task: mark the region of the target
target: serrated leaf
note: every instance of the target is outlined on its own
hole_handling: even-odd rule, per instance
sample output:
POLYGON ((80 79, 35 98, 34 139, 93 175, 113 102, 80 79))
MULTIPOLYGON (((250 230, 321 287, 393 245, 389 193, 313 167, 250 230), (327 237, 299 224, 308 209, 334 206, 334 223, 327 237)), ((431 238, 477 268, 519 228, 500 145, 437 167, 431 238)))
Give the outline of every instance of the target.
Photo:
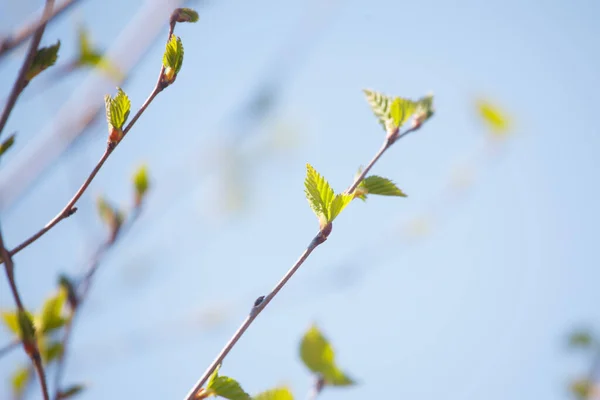
POLYGON ((183 62, 184 52, 183 46, 180 38, 175 35, 172 35, 167 43, 165 52, 163 58, 163 64, 165 68, 170 68, 176 76, 178 74, 181 68, 183 62))
POLYGON ((58 53, 60 46, 60 40, 58 40, 56 44, 51 46, 45 47, 38 49, 30 66, 25 76, 26 83, 30 81, 36 76, 49 67, 55 64, 58 57, 58 53))
POLYGON ((577 331, 573 332, 569 338, 569 345, 572 347, 584 348, 588 348, 592 345, 594 341, 592 336, 589 332, 585 331, 577 331))
POLYGON ((241 386, 235 379, 225 376, 219 376, 218 373, 219 367, 213 373, 209 379, 206 389, 216 395, 231 400, 249 400, 252 398, 241 387, 241 386))
POLYGON ((300 347, 300 355, 302 360, 309 370, 316 374, 320 374, 328 385, 339 386, 353 385, 354 381, 343 373, 336 365, 334 351, 330 343, 322 334, 314 324, 306 333, 302 339, 300 347))
POLYGON ((44 363, 48 364, 49 363, 60 357, 62 353, 64 348, 63 343, 56 341, 47 344, 43 346, 40 346, 40 350, 44 363))
POLYGON ((146 165, 143 165, 137 169, 133 176, 134 189, 135 189, 136 204, 139 204, 145 195, 149 188, 148 169, 146 165))
POLYGON ((38 317, 39 322, 37 325, 39 330, 43 333, 48 333, 65 325, 66 321, 62 314, 64 305, 67 298, 67 291, 60 287, 56 295, 46 300, 38 317))
POLYGON ((22 394, 23 394, 28 382, 31 378, 31 374, 29 368, 25 366, 19 368, 11 375, 11 384, 13 393, 15 398, 21 398, 22 394))
POLYGON ((10 332, 18 336, 20 336, 19 324, 17 314, 16 312, 12 312, 4 311, 6 312, 2 312, 2 317, 4 324, 8 329, 10 332))
POLYGON ((416 103, 410 100, 399 97, 395 97, 390 107, 390 116, 393 124, 393 128, 400 128, 403 124, 407 122, 414 113, 417 107, 416 103))
POLYGON ((62 400, 70 398, 75 396, 80 393, 85 389, 85 385, 72 385, 66 389, 59 392, 57 400, 62 400))
POLYGON ((327 222, 330 222, 329 217, 329 207, 335 196, 335 193, 323 176, 322 176, 309 164, 307 164, 307 174, 305 180, 305 193, 310 206, 319 219, 323 219, 327 222))
POLYGON ((341 212, 353 199, 353 195, 345 194, 337 194, 332 201, 330 205, 329 210, 328 220, 333 221, 341 212))
POLYGON ((294 400, 293 395, 289 389, 285 387, 279 387, 281 388, 276 388, 265 391, 258 394, 252 397, 253 400, 294 400))
POLYGON ((194 23, 198 21, 199 17, 198 13, 194 10, 189 8, 180 8, 176 10, 176 21, 179 22, 189 22, 194 23))
POLYGON ((363 91, 370 106, 374 114, 377 118, 382 127, 387 131, 387 124, 391 117, 391 106, 393 102, 393 98, 378 92, 366 89, 363 90, 363 91))
POLYGON ((497 106, 486 100, 480 99, 476 102, 477 109, 479 114, 486 124, 494 134, 501 135, 505 134, 510 128, 510 122, 508 116, 497 106))
POLYGON ((114 128, 121 130, 129 115, 131 104, 129 98, 121 88, 117 87, 117 94, 113 99, 109 95, 105 95, 106 118, 109 125, 114 128))
POLYGON ((1 156, 14 144, 15 140, 15 135, 17 134, 12 134, 0 144, 0 156, 1 156))
POLYGON ((362 196, 366 198, 366 195, 370 194, 388 196, 395 196, 406 197, 406 194, 403 192, 389 179, 374 175, 367 177, 359 184, 360 191, 359 192, 359 196, 362 196))
POLYGON ((17 318, 19 326, 19 330, 21 339, 26 342, 35 339, 35 332, 36 332, 34 324, 32 315, 28 312, 19 310, 17 313, 17 318))

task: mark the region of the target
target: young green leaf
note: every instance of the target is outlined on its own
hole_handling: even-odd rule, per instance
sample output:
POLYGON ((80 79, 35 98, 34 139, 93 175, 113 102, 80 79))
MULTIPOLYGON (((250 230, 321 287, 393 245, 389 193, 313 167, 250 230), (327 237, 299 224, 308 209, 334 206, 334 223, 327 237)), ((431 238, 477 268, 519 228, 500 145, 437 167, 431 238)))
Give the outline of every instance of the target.
POLYGON ((217 368, 210 377, 206 389, 206 391, 220 397, 231 400, 251 400, 250 395, 245 392, 237 381, 232 378, 224 376, 219 376, 218 373, 219 368, 217 368))
MULTIPOLYGON (((417 103, 410 100, 399 97, 395 97, 390 107, 390 115, 392 123, 392 129, 396 129, 401 127, 405 122, 407 122, 414 113, 417 107, 417 103)), ((388 122, 388 126, 390 125, 388 122)))
POLYGON ((59 392, 57 400, 63 400, 68 399, 75 396, 83 391, 86 388, 82 385, 72 385, 66 389, 59 392))
POLYGON ((121 88, 117 88, 117 95, 112 99, 109 94, 105 96, 106 114, 106 118, 110 128, 121 130, 129 115, 131 104, 129 98, 121 88))
POLYGON ((11 375, 11 384, 14 398, 18 399, 21 398, 28 383, 31 377, 31 372, 27 365, 19 368, 11 375))
POLYGON ((329 218, 329 211, 330 205, 335 196, 334 192, 327 181, 309 164, 307 164, 307 174, 305 180, 305 193, 310 206, 323 225, 330 221, 329 218))
POLYGON ((36 76, 49 67, 55 64, 58 57, 58 53, 60 46, 60 40, 58 40, 56 44, 51 46, 45 47, 38 49, 30 66, 25 76, 25 82, 29 82, 36 76))
POLYGON ((356 195, 364 200, 368 194, 380 195, 387 196, 395 196, 406 197, 406 194, 403 192, 389 179, 374 175, 367 177, 359 184, 359 189, 356 195))
POLYGON ((19 324, 18 319, 17 312, 12 312, 4 311, 6 312, 2 312, 2 318, 5 326, 7 327, 10 332, 18 336, 20 336, 19 324))
POLYGON ((133 176, 133 180, 135 192, 135 202, 136 206, 140 205, 143 199, 149 188, 148 169, 146 165, 143 165, 137 169, 133 176))
POLYGON ((279 387, 262 392, 252 397, 253 400, 294 400, 293 395, 289 389, 285 387, 279 387))
POLYGON ((328 385, 339 386, 346 386, 355 383, 352 379, 347 376, 339 369, 335 363, 334 350, 326 338, 322 334, 314 324, 306 333, 303 338, 300 347, 300 355, 302 360, 309 370, 317 374, 320 374, 328 385))
POLYGON ((184 55, 184 51, 182 43, 180 38, 175 35, 172 35, 167 43, 164 55, 163 56, 163 65, 165 68, 164 77, 167 83, 171 83, 174 81, 182 66, 184 55))
POLYGON ((416 109, 414 115, 414 126, 419 126, 432 117, 435 111, 433 105, 433 95, 428 95, 416 101, 416 109))
POLYGON ((63 317, 63 308, 67 298, 67 291, 61 287, 56 295, 46 300, 39 315, 36 320, 38 321, 37 325, 39 330, 43 333, 48 333, 63 326, 66 322, 66 318, 63 317))
POLYGON ((112 234, 115 235, 120 228, 125 218, 124 214, 119 210, 108 203, 102 196, 97 198, 97 206, 99 215, 101 219, 107 226, 112 234))
POLYGON ((391 117, 391 107, 394 100, 390 97, 378 92, 365 89, 363 91, 372 110, 374 114, 384 129, 387 131, 388 123, 391 117))
POLYGON ((332 201, 330 205, 329 210, 328 217, 329 221, 333 221, 341 212, 353 199, 353 195, 345 194, 337 194, 332 201))
POLYGON ((501 110, 496 106, 485 100, 479 99, 476 103, 477 108, 480 115, 484 121, 488 126, 493 133, 497 135, 502 135, 508 132, 510 128, 510 122, 508 116, 501 110))
POLYGON ((1 156, 14 144, 15 140, 15 134, 12 134, 0 144, 0 156, 1 156))
POLYGON ((176 22, 189 22, 194 23, 198 21, 199 17, 198 13, 194 10, 189 8, 177 8, 174 13, 176 22))

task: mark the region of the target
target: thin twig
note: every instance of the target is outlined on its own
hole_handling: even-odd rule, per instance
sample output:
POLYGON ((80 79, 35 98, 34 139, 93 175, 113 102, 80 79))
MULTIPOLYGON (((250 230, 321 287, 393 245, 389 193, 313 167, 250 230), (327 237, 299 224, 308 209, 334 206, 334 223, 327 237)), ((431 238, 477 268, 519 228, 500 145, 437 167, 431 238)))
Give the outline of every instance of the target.
MULTIPOLYGON (((43 397, 44 400, 49 400, 48 392, 45 374, 38 346, 35 339, 30 341, 28 340, 22 342, 25 350, 32 362, 40 383, 43 397)), ((14 266, 12 258, 5 246, 1 232, 0 233, 0 254, 1 254, 5 264, 5 270, 11 291, 19 312, 25 314, 25 310, 17 288, 14 276, 14 266)))
POLYGON ((15 104, 20 94, 25 86, 26 75, 31 65, 36 54, 48 20, 54 5, 54 0, 46 0, 42 20, 34 33, 26 56, 16 79, 14 83, 0 119, 0 136, 15 104), (46 23, 42 21, 46 19, 46 23))
MULTIPOLYGON (((331 221, 315 236, 296 263, 291 267, 268 295, 259 297, 256 301, 250 312, 241 325, 190 391, 185 398, 187 400, 193 400, 214 371, 223 361, 228 354, 247 330, 256 318, 291 278, 314 250, 321 244, 325 242, 332 229, 331 221)), ((362 173, 357 177, 353 183, 346 191, 347 194, 351 194, 365 177, 367 173, 386 150, 398 140, 410 133, 420 128, 420 125, 410 128, 400 135, 398 130, 387 137, 385 143, 370 162, 362 173)))
POLYGON ((21 343, 20 340, 14 340, 6 345, 0 349, 0 358, 8 354, 9 352, 18 347, 19 344, 21 343))
MULTIPOLYGON (((10 255, 14 255, 28 246, 40 238, 62 220, 70 216, 78 210, 74 207, 76 203, 86 190, 110 155, 122 140, 118 142, 109 142, 104 153, 88 177, 73 197, 61 211, 48 223, 41 229, 12 250, 10 251, 10 255)), ((157 81, 153 90, 149 96, 123 130, 123 139, 157 95, 165 89, 169 84, 163 78, 165 67, 162 64, 157 81)), ((167 43, 173 34, 176 22, 171 18, 167 43)))
POLYGON ((65 11, 71 6, 75 4, 78 0, 65 0, 65 1, 53 9, 53 10, 49 15, 45 15, 39 20, 34 20, 27 23, 21 27, 13 34, 7 37, 0 39, 0 57, 10 50, 18 46, 34 34, 37 29, 46 24, 51 20, 58 16, 65 11))
POLYGON ((136 222, 140 214, 141 209, 139 206, 134 208, 133 212, 127 223, 118 229, 116 233, 111 232, 109 239, 101 245, 95 253, 89 268, 81 281, 77 286, 77 306, 73 309, 69 318, 65 326, 63 337, 61 341, 62 345, 62 351, 57 361, 54 379, 54 387, 55 393, 53 399, 59 400, 61 389, 61 384, 66 365, 66 357, 72 333, 75 316, 79 315, 80 308, 87 297, 92 281, 92 279, 99 267, 104 257, 111 249, 117 241, 117 237, 122 237, 125 232, 136 222))

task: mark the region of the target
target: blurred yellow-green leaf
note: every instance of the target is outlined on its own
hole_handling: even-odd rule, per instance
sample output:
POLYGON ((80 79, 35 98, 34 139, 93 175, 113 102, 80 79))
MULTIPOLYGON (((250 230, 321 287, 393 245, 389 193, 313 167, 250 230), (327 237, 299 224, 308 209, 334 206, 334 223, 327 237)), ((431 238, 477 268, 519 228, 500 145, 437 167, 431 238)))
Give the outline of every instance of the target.
POLYGON ((487 100, 479 99, 476 103, 477 109, 480 116, 491 131, 497 135, 504 135, 510 130, 511 126, 510 120, 507 114, 496 105, 487 100))
POLYGON ((28 383, 31 377, 31 374, 29 368, 25 366, 19 368, 11 375, 11 385, 14 396, 18 399, 21 398, 28 383))
POLYGON ((289 389, 285 387, 279 387, 262 392, 252 397, 253 400, 294 400, 293 395, 289 389))
POLYGON ((116 82, 121 81, 124 77, 122 72, 107 58, 103 56, 102 52, 92 46, 89 36, 89 33, 85 27, 80 26, 78 34, 79 46, 79 53, 75 64, 80 67, 86 66, 98 69, 116 82))
POLYGON ((11 312, 6 311, 2 312, 2 317, 5 327, 7 327, 10 332, 18 336, 20 336, 19 324, 17 314, 16 312, 11 312))
POLYGON ((141 165, 135 172, 133 176, 133 181, 135 192, 135 200, 136 206, 140 204, 149 188, 150 183, 149 185, 148 169, 146 165, 141 165))
POLYGON ((58 53, 60 46, 60 39, 56 44, 51 46, 45 47, 38 49, 30 66, 25 76, 26 83, 27 82, 31 81, 34 77, 38 75, 46 69, 51 66, 55 64, 58 57, 58 53))
POLYGON ((71 398, 82 392, 85 388, 83 385, 72 385, 66 389, 62 390, 59 392, 57 400, 63 400, 71 398))
POLYGON ((221 397, 231 400, 250 400, 251 398, 249 394, 244 391, 239 383, 235 379, 225 376, 219 376, 218 373, 220 367, 217 367, 211 376, 206 387, 206 391, 215 395, 221 397))
POLYGON ((594 338, 592 336, 590 332, 581 330, 582 331, 576 331, 571 334, 569 338, 569 342, 570 346, 575 347, 584 348, 588 348, 592 346, 594 342, 594 338))
POLYGON ((571 391, 577 398, 581 400, 585 400, 589 398, 593 390, 593 386, 589 380, 585 379, 580 379, 572 382, 570 386, 571 391))
POLYGON ((1 156, 14 144, 15 140, 15 135, 17 134, 13 134, 6 138, 0 145, 0 156, 1 156))
POLYGON ((67 298, 67 291, 62 287, 57 291, 56 295, 46 300, 42 307, 42 309, 36 320, 39 330, 45 334, 61 327, 65 324, 66 320, 63 315, 63 308, 67 298))

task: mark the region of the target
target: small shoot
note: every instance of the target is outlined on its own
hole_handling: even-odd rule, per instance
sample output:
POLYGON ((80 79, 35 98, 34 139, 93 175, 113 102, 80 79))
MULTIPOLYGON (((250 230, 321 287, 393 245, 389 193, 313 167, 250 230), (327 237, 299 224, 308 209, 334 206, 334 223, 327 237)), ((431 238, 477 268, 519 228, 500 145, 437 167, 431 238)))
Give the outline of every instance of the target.
POLYGON ((58 56, 58 52, 60 47, 60 40, 58 40, 56 44, 51 46, 45 47, 38 49, 30 66, 28 70, 25 75, 24 85, 26 85, 34 78, 46 69, 55 64, 57 60, 58 56))
POLYGON ((175 35, 171 35, 168 42, 167 41, 165 52, 163 56, 163 61, 164 71, 162 77, 162 81, 165 86, 172 84, 175 80, 182 66, 184 55, 184 49, 180 38, 175 35))
POLYGON ((125 219, 124 213, 109 203, 101 196, 97 198, 97 205, 98 213, 101 219, 106 225, 109 229, 111 237, 111 243, 115 239, 125 219))
POLYGON ((150 186, 148 174, 148 169, 146 165, 141 165, 135 172, 133 176, 133 183, 135 192, 134 195, 134 203, 136 208, 141 206, 143 200, 150 186))
POLYGON ((260 393, 252 397, 253 400, 294 400, 292 392, 286 387, 280 387, 272 389, 260 393))
POLYGON ((105 96, 106 119, 108 124, 109 136, 108 143, 115 146, 123 137, 123 127, 130 113, 131 104, 129 98, 121 88, 117 88, 117 95, 113 98, 109 95, 105 96))
POLYGON ((2 156, 6 151, 12 147, 15 141, 15 135, 17 134, 13 134, 6 138, 0 145, 0 156, 2 156))
POLYGON ((235 379, 224 376, 219 376, 218 371, 219 373, 220 366, 218 366, 210 377, 207 384, 206 388, 202 388, 196 395, 195 399, 202 400, 214 396, 216 396, 231 400, 251 400, 251 396, 243 390, 240 384, 235 379))
POLYGON ((363 91, 370 106, 374 114, 386 132, 388 137, 392 137, 396 135, 403 124, 407 122, 417 109, 417 102, 407 99, 399 97, 391 97, 375 91, 365 89, 363 91))
POLYGON ((344 373, 335 363, 335 356, 333 348, 327 339, 323 335, 314 324, 305 334, 301 341, 300 348, 300 356, 305 365, 308 369, 322 378, 327 386, 349 386, 355 384, 354 380, 344 373))
MULTIPOLYGON (((329 231, 333 221, 350 202, 354 196, 343 193, 336 195, 325 178, 318 173, 310 164, 307 164, 307 174, 305 180, 305 193, 310 206, 318 219, 321 231, 324 232, 327 226, 329 231)), ((328 231, 325 236, 328 236, 328 231)))

